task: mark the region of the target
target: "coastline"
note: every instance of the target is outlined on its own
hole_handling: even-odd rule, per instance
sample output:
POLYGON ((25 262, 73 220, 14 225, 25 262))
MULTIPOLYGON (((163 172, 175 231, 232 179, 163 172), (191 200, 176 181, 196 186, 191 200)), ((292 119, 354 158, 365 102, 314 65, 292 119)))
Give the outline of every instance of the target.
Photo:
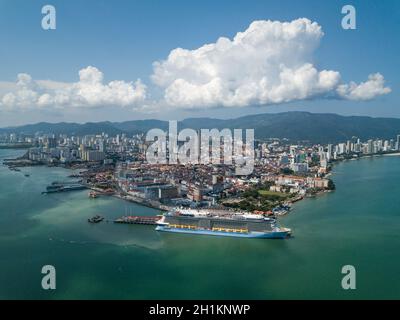
MULTIPOLYGON (((148 200, 123 192, 120 190, 114 190, 114 194, 108 194, 104 193, 104 190, 95 187, 89 184, 84 183, 84 184, 88 190, 92 190, 104 196, 112 196, 119 199, 153 209, 163 211, 165 212, 170 210, 174 207, 166 205, 154 200, 148 200)), ((41 162, 36 162, 29 160, 25 158, 26 153, 25 151, 24 155, 14 159, 4 159, 2 163, 11 170, 21 167, 34 167, 39 166, 46 167, 50 168, 55 167, 61 168, 69 170, 87 170, 91 168, 82 165, 84 164, 76 165, 78 166, 57 164, 51 165, 41 162)), ((312 195, 299 195, 292 199, 287 202, 290 206, 295 203, 305 199, 306 198, 313 198, 322 194, 326 194, 326 191, 321 190, 312 195)), ((284 212, 280 212, 275 214, 277 218, 285 216, 290 213, 291 209, 284 212)), ((231 211, 231 208, 227 207, 223 208, 211 208, 206 209, 213 210, 222 210, 231 211)), ((21 150, 20 148, 15 150, 21 150)))
MULTIPOLYGON (((25 159, 25 154, 15 159, 3 159, 2 163, 11 170, 14 170, 19 167, 28 167, 43 166, 51 168, 52 167, 58 167, 70 170, 84 169, 88 169, 91 167, 83 166, 83 163, 77 166, 56 164, 50 165, 43 163, 35 163, 30 160, 25 159)), ((119 199, 130 202, 150 208, 162 211, 169 211, 172 207, 153 200, 148 200, 116 190, 115 189, 113 194, 108 194, 109 196, 113 196, 119 199)), ((389 156, 400 156, 400 152, 396 151, 394 152, 387 152, 378 154, 358 155, 354 157, 338 159, 332 162, 330 165, 329 171, 325 174, 324 178, 329 178, 335 175, 332 171, 334 166, 342 162, 358 160, 362 159, 389 156)), ((315 198, 324 194, 330 193, 335 190, 320 190, 311 194, 300 195, 286 202, 291 206, 296 203, 308 198, 315 198)), ((87 189, 92 190, 101 194, 106 195, 102 189, 86 184, 87 189)), ((287 216, 292 210, 292 208, 285 212, 277 214, 277 217, 287 216)), ((231 208, 227 207, 224 209, 228 210, 231 208)), ((14 149, 18 151, 22 149, 14 149)), ((211 211, 214 208, 210 208, 211 211)))
MULTIPOLYGON (((326 178, 335 177, 335 174, 332 169, 336 165, 350 161, 354 161, 359 160, 371 158, 390 157, 400 156, 400 152, 396 151, 395 152, 391 152, 379 154, 363 155, 351 158, 349 158, 339 159, 331 163, 331 167, 329 171, 324 177, 326 178)), ((319 197, 323 195, 329 194, 335 191, 336 190, 324 190, 316 193, 312 195, 306 196, 308 195, 304 196, 299 200, 295 201, 290 201, 290 205, 292 206, 295 204, 302 201, 307 199, 311 199, 319 197)), ((283 214, 278 215, 278 217, 286 217, 293 210, 293 206, 291 210, 283 214)))
POLYGON ((400 156, 400 152, 396 153, 388 154, 384 154, 383 156, 400 156))

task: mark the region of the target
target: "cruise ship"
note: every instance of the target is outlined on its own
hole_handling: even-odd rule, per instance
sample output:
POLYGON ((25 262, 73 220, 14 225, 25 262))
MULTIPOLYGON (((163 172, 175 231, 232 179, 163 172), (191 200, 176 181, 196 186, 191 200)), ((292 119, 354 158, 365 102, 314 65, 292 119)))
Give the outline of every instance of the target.
POLYGON ((205 210, 181 209, 175 209, 166 213, 157 223, 156 231, 207 235, 252 238, 277 239, 288 238, 291 234, 291 229, 279 227, 275 218, 270 218, 260 215, 245 213, 219 212, 212 212, 205 210))

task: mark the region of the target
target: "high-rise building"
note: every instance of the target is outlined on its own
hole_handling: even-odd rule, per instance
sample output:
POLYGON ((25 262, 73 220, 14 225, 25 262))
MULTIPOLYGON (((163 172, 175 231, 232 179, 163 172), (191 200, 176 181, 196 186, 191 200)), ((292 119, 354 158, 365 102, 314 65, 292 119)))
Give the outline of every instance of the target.
POLYGON ((105 152, 106 150, 106 144, 104 139, 103 139, 99 141, 99 151, 101 152, 105 152))
POLYGON ((389 152, 389 145, 390 145, 388 140, 385 140, 383 146, 383 151, 387 152, 388 150, 389 152))
POLYGON ((48 137, 47 140, 46 147, 49 149, 58 147, 57 146, 57 142, 56 138, 52 137, 48 137))
POLYGON ((373 140, 368 140, 367 144, 366 153, 369 154, 373 153, 374 151, 374 145, 373 140))
POLYGON ((399 150, 400 150, 400 135, 397 135, 396 149, 399 150))
POLYGON ((104 152, 93 150, 88 150, 84 152, 84 155, 82 159, 86 161, 102 161, 105 159, 105 155, 104 152))
POLYGON ((303 173, 308 172, 308 163, 292 163, 291 166, 291 168, 294 172, 299 173, 303 173))
POLYGON ((338 146, 338 152, 339 156, 340 154, 344 154, 345 153, 346 145, 344 143, 340 143, 338 146))
POLYGON ((351 148, 351 142, 349 139, 346 144, 346 152, 347 154, 351 152, 352 151, 351 148))
POLYGON ((329 162, 332 158, 333 154, 333 148, 332 144, 328 144, 327 149, 327 159, 329 162))

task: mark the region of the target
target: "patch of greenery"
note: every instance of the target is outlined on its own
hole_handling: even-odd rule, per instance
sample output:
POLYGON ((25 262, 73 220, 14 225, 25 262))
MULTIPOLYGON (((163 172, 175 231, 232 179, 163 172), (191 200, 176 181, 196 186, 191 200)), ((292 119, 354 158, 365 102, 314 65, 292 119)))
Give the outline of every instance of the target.
POLYGON ((289 195, 281 192, 277 192, 265 190, 258 190, 259 195, 261 196, 263 200, 267 200, 271 202, 277 202, 282 201, 291 196, 289 195))
POLYGON ((336 188, 335 184, 334 183, 331 179, 329 179, 328 184, 328 190, 335 190, 336 188))

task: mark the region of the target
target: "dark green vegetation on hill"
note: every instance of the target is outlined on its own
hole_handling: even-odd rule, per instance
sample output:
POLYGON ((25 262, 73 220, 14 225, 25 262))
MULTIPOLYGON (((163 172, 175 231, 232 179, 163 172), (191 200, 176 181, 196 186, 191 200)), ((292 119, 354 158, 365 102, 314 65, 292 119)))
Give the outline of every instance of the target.
MULTIPOLYGON (((394 118, 376 118, 361 116, 342 116, 334 114, 320 114, 305 112, 284 112, 286 113, 250 115, 238 118, 225 120, 209 118, 190 118, 179 122, 179 128, 208 129, 214 128, 221 129, 225 128, 250 129, 255 129, 255 135, 257 139, 274 138, 286 138, 294 142, 299 141, 309 141, 313 143, 333 143, 357 137, 363 140, 378 138, 387 139, 395 138, 400 132, 400 119, 394 118)), ((80 135, 98 134, 104 132, 110 135, 114 135, 123 133, 132 134, 144 133, 153 128, 168 129, 168 122, 159 120, 135 120, 123 122, 105 122, 78 124, 74 123, 41 123, 0 129, 0 133, 9 133, 13 132, 31 134, 38 132, 46 133, 80 135)))

